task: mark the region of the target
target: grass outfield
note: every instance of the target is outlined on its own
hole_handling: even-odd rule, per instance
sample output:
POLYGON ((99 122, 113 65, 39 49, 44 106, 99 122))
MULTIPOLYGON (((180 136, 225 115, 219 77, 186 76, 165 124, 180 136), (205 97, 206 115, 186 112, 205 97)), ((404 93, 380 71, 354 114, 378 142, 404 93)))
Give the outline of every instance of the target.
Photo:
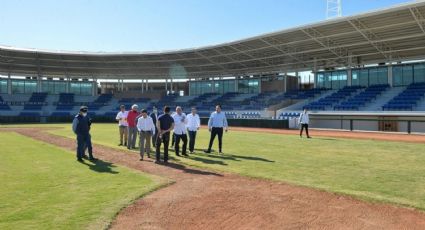
MULTIPOLYGON (((215 154, 207 155, 200 151, 189 158, 178 158, 179 161, 189 165, 217 170, 237 173, 248 176, 283 181, 295 184, 322 189, 327 191, 351 195, 367 200, 389 202, 414 207, 425 210, 425 145, 421 144, 364 140, 358 140, 318 137, 311 139, 301 139, 297 136, 247 132, 231 131, 224 136, 224 156, 219 156, 215 154)), ((115 124, 94 124, 92 132, 93 142, 117 148, 118 132, 115 124)), ((209 135, 208 131, 202 130, 198 135, 196 149, 207 147, 209 135)), ((65 136, 73 137, 69 125, 61 125, 64 129, 52 131, 54 133, 65 136)), ((129 153, 125 148, 121 148, 125 152, 129 153)))
POLYGON ((103 161, 98 161, 94 164, 87 161, 83 164, 76 161, 74 153, 13 133, 0 132, 0 186, 0 229, 56 229, 59 225, 61 229, 102 229, 107 226, 119 210, 138 198, 161 185, 162 180, 156 177, 149 176, 126 168, 117 166, 103 161))

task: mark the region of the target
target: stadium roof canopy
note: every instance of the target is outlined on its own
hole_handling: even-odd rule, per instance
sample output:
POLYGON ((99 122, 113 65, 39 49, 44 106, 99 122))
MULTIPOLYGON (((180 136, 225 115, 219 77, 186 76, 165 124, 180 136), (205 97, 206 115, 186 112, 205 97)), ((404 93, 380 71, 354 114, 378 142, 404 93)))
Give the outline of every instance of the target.
POLYGON ((29 75, 56 76, 90 76, 98 78, 125 79, 152 79, 202 77, 260 74, 312 70, 336 67, 345 67, 376 63, 401 61, 425 58, 425 1, 417 1, 412 3, 404 4, 381 10, 345 17, 338 18, 227 43, 211 46, 189 49, 161 52, 139 53, 119 53, 51 51, 0 46, 0 73, 6 73, 29 75))

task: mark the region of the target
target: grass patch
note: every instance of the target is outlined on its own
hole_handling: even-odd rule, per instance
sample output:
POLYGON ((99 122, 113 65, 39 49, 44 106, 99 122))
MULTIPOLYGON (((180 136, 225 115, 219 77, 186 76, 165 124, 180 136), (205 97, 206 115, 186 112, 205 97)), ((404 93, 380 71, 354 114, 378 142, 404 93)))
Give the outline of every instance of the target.
MULTIPOLYGON (((380 201, 415 207, 425 211, 425 145, 413 143, 392 142, 368 140, 359 140, 319 137, 311 139, 301 139, 296 135, 281 135, 262 133, 231 131, 224 136, 224 157, 216 154, 207 155, 200 152, 208 145, 209 133, 202 129, 198 135, 196 148, 200 149, 188 158, 177 158, 178 161, 188 165, 215 170, 237 173, 246 176, 283 181, 299 185, 317 188, 332 192, 346 194, 373 201, 380 201)), ((94 124, 92 132, 93 142, 117 148, 118 130, 115 124, 94 124)), ((56 134, 71 137, 70 126, 66 124, 65 129, 52 131, 56 134)), ((122 151, 128 151, 124 147, 122 151)))
POLYGON ((0 132, 0 153, 1 157, 0 166, 0 229, 101 229, 106 227, 120 209, 128 205, 138 198, 157 188, 163 184, 162 179, 145 174, 123 167, 118 166, 100 160, 95 163, 90 162, 78 163, 75 159, 74 153, 13 133, 0 132))

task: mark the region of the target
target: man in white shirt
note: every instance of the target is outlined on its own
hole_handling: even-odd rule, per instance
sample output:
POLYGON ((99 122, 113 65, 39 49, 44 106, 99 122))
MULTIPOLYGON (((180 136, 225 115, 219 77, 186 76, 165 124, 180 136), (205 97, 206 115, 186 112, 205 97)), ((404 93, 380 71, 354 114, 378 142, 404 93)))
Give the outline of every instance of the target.
POLYGON ((209 119, 208 124, 209 131, 211 132, 210 140, 208 149, 203 152, 207 153, 211 153, 211 150, 215 137, 218 136, 219 148, 219 153, 223 155, 222 148, 222 142, 223 130, 228 131, 228 124, 227 119, 225 115, 222 111, 221 105, 216 105, 216 111, 212 113, 209 119))
POLYGON ((125 105, 121 105, 120 107, 120 111, 118 113, 116 117, 116 121, 118 121, 119 130, 120 142, 119 146, 127 146, 127 141, 128 137, 127 132, 128 123, 127 121, 128 111, 125 110, 125 105), (123 140, 124 138, 124 142, 123 144, 123 140))
POLYGON ((182 155, 187 156, 188 156, 186 152, 187 145, 186 124, 187 123, 186 114, 182 112, 182 108, 178 105, 176 108, 176 113, 173 114, 172 117, 174 120, 174 131, 173 131, 175 139, 175 145, 174 143, 175 152, 177 156, 180 156, 179 152, 180 148, 179 144, 181 139, 183 142, 182 151, 182 155))
POLYGON ((309 135, 308 127, 309 121, 309 115, 307 109, 305 108, 303 112, 300 114, 299 121, 300 127, 301 125, 300 132, 300 137, 302 138, 303 129, 305 128, 307 136, 307 138, 312 138, 309 135))
POLYGON ((200 126, 200 118, 195 107, 194 106, 191 110, 191 113, 187 115, 186 120, 187 118, 187 122, 186 126, 188 131, 189 137, 189 152, 192 154, 194 151, 195 142, 196 138, 197 131, 199 130, 200 126))
POLYGON ((151 117, 147 115, 147 110, 143 109, 145 110, 142 110, 141 115, 137 120, 137 128, 139 132, 140 142, 140 157, 141 155, 140 161, 142 161, 144 156, 145 151, 146 152, 148 156, 149 159, 150 157, 150 148, 151 138, 155 133, 155 126, 151 117))

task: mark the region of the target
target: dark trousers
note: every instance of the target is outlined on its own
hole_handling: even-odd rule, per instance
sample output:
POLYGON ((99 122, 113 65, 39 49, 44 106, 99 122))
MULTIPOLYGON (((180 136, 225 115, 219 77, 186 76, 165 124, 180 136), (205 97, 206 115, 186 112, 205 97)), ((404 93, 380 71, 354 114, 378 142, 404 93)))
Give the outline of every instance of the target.
POLYGON ((152 146, 155 147, 156 145, 157 138, 158 136, 158 131, 156 127, 155 129, 155 133, 156 134, 152 135, 152 146))
POLYGON ((308 125, 309 124, 301 124, 300 135, 301 137, 304 129, 305 128, 307 136, 309 136, 308 125))
POLYGON ((82 134, 84 135, 79 134, 78 136, 77 134, 77 159, 82 159, 85 154, 85 150, 86 148, 88 149, 89 157, 92 158, 93 158, 92 150, 91 135, 89 134, 82 134))
POLYGON ((195 142, 196 138, 197 131, 188 131, 189 137, 189 151, 192 152, 194 151, 195 142))
POLYGON ((222 150, 222 140, 223 132, 223 128, 212 127, 211 133, 209 145, 208 149, 210 152, 215 138, 217 136, 218 136, 219 146, 219 152, 223 151, 222 150))
POLYGON ((171 146, 174 146, 175 145, 176 137, 176 136, 173 132, 172 137, 171 146))
POLYGON ((179 134, 174 134, 175 138, 175 143, 174 148, 175 146, 175 151, 176 155, 179 155, 180 145, 179 147, 180 141, 181 140, 183 141, 182 152, 183 155, 186 155, 187 143, 187 136, 186 134, 182 134, 178 135, 179 134))
POLYGON ((162 135, 161 139, 158 135, 158 139, 156 141, 156 161, 160 161, 160 151, 161 143, 165 144, 164 145, 164 162, 168 162, 168 147, 169 145, 170 133, 168 132, 163 134, 162 135))

